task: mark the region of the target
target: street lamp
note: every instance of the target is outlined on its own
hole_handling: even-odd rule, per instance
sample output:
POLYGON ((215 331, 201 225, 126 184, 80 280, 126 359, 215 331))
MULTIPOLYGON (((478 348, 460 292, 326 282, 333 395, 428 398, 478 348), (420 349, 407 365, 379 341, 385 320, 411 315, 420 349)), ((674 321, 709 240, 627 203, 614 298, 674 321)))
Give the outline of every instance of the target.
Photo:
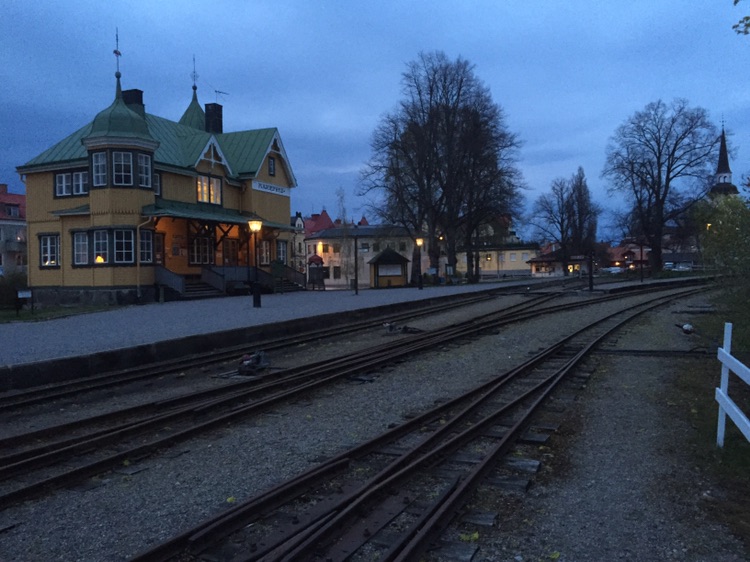
MULTIPOLYGON (((262 220, 252 220, 248 222, 249 229, 252 234, 254 254, 254 278, 251 286, 253 298, 253 308, 260 308, 261 306, 260 285, 258 284, 257 243, 257 234, 262 228, 262 220)), ((250 246, 248 246, 248 268, 249 266, 249 260, 250 246)))
POLYGON ((418 252, 417 251, 418 259, 418 290, 422 290, 423 288, 422 269, 421 264, 421 249, 424 242, 423 238, 416 238, 415 242, 417 246, 418 252))

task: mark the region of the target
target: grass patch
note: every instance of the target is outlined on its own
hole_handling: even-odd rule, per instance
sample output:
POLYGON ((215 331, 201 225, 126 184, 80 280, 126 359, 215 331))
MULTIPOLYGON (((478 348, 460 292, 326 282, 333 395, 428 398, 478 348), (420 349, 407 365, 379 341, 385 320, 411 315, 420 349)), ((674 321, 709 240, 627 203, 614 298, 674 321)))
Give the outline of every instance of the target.
MULTIPOLYGON (((698 467, 716 483, 721 491, 720 497, 706 503, 717 519, 723 521, 746 545, 750 545, 750 504, 747 500, 750 495, 750 445, 731 420, 727 419, 724 447, 719 449, 716 444, 718 405, 714 398, 714 390, 720 383, 721 364, 716 359, 705 363, 686 365, 677 381, 675 400, 680 404, 680 411, 688 412, 690 422, 695 431, 691 446, 698 467)), ((750 286, 725 287, 713 300, 718 313, 695 316, 693 322, 699 333, 712 335, 711 339, 722 345, 725 321, 733 323, 732 354, 750 366, 750 311, 746 305, 750 297, 750 286)), ((731 373, 729 387, 731 397, 746 414, 750 415, 750 386, 731 373)))

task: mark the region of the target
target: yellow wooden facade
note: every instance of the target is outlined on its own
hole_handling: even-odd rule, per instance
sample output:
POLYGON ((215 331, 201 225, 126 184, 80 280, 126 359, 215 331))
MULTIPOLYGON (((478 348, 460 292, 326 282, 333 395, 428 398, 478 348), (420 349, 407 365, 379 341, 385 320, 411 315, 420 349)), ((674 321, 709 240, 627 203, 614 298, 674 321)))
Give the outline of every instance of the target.
MULTIPOLYGON (((146 119, 145 113, 139 117, 150 125, 134 139, 117 132, 97 135, 97 120, 103 119, 101 111, 89 128, 85 127, 17 169, 26 183, 29 262, 29 284, 32 289, 67 292, 66 300, 76 300, 73 295, 99 289, 140 296, 146 288, 155 299, 158 267, 178 276, 200 277, 203 268, 232 266, 249 270, 250 265, 268 270, 272 261, 286 257, 279 254, 280 243, 292 243, 290 196, 296 182, 277 132, 269 129, 224 135, 220 132, 191 130, 184 125, 158 118, 146 119), (135 186, 119 186, 109 177, 105 187, 94 187, 90 181, 95 172, 91 156, 96 152, 105 154, 110 176, 115 173, 114 153, 131 153, 136 163, 142 155, 149 158, 153 178, 151 187, 135 186), (85 193, 59 193, 57 175, 83 173, 89 174, 85 193), (198 181, 203 175, 220 181, 221 201, 206 202, 199 199, 198 181), (203 145, 193 160, 177 161, 187 150, 175 150, 170 143, 191 134, 203 145), (93 232, 105 232, 108 237, 107 262, 101 264, 92 243, 93 232), (197 238, 209 240, 212 246, 200 260, 191 259, 191 246, 197 238), (244 140, 256 142, 255 161, 239 158, 244 140), (49 242, 54 239, 59 245, 55 263, 49 263, 49 242), (261 220, 264 227, 255 235, 251 235, 248 224, 250 219, 261 220), (259 245, 267 249, 262 262, 256 260, 259 245), (227 145, 234 156, 228 157, 222 151, 222 143, 227 145), (117 263, 113 257, 117 251, 125 259, 117 263), (118 245, 118 236, 124 236, 127 243, 118 245)), ((139 118, 136 111, 123 102, 118 73, 116 100, 104 116, 114 122, 117 110, 135 123, 139 118)), ((133 165, 133 176, 137 176, 139 168, 133 165)))

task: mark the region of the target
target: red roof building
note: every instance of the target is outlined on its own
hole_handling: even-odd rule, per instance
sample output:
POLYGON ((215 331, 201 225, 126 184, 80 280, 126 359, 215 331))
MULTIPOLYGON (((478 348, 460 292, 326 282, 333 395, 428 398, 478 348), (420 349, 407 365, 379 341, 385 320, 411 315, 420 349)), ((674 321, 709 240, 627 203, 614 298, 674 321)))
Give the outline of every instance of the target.
POLYGON ((26 200, 26 195, 9 193, 7 184, 0 184, 0 276, 7 275, 15 272, 25 274, 27 265, 26 200))

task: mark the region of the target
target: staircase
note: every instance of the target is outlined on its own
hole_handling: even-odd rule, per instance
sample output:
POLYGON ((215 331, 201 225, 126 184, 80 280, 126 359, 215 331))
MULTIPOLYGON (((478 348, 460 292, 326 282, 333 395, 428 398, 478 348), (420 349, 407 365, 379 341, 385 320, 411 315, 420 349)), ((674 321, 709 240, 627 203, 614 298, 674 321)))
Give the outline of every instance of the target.
POLYGON ((278 278, 278 277, 274 279, 273 293, 280 293, 293 292, 305 290, 305 288, 300 285, 293 282, 285 278, 278 278))
POLYGON ((186 278, 185 283, 185 291, 181 296, 181 300, 189 300, 210 298, 227 296, 225 295, 227 294, 206 283, 198 279, 194 279, 186 278))

